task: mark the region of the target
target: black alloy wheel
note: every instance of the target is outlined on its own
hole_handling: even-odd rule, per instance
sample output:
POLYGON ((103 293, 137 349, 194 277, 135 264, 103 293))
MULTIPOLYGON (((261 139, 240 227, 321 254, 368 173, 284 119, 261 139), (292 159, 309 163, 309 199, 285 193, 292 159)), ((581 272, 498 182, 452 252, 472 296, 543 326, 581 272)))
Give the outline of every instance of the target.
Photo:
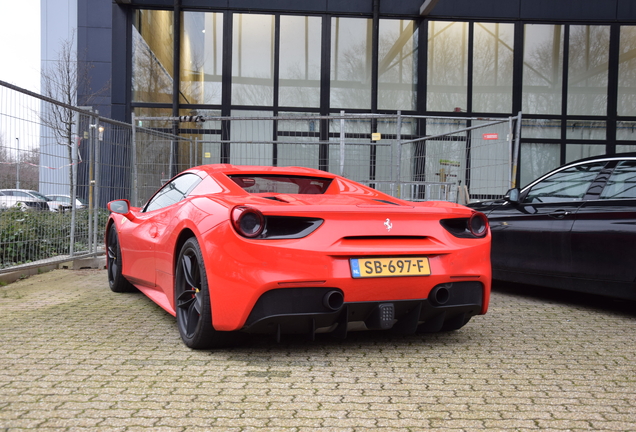
POLYGON ((211 307, 208 287, 208 283, 200 246, 195 238, 190 238, 185 243, 178 257, 175 278, 175 298, 177 325, 183 342, 192 349, 206 349, 221 346, 225 344, 227 334, 215 331, 212 325, 211 307))
POLYGON ((127 280, 123 277, 122 272, 121 251, 118 237, 117 230, 114 224, 111 224, 108 231, 107 242, 107 272, 110 289, 114 292, 121 293, 136 291, 136 288, 127 280))

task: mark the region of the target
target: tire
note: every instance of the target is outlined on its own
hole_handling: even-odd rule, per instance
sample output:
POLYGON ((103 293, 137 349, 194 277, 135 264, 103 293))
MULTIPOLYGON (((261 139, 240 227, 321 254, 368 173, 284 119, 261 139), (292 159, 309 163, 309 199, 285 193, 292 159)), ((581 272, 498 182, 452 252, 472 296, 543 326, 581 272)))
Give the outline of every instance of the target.
POLYGON ((190 238, 184 244, 179 254, 176 266, 174 291, 177 326, 181 337, 186 346, 193 349, 202 349, 217 348, 227 344, 228 333, 216 331, 213 327, 208 282, 201 250, 196 238, 190 238))
POLYGON ((116 228, 113 223, 109 228, 107 239, 107 269, 109 286, 112 291, 118 293, 134 292, 138 290, 127 280, 122 276, 122 268, 121 251, 116 228))

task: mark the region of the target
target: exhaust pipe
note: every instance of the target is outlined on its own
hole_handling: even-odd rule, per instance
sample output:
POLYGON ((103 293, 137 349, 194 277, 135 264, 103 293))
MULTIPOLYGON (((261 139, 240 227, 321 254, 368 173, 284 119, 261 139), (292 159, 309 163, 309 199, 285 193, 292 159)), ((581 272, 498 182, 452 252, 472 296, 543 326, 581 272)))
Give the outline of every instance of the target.
POLYGON ((431 303, 435 306, 442 306, 449 302, 451 293, 449 289, 453 284, 446 284, 444 285, 440 285, 435 287, 430 293, 428 298, 431 303))
POLYGON ((341 292, 336 290, 332 290, 327 293, 323 298, 323 305, 328 309, 335 311, 339 310, 343 306, 344 302, 344 297, 341 292))

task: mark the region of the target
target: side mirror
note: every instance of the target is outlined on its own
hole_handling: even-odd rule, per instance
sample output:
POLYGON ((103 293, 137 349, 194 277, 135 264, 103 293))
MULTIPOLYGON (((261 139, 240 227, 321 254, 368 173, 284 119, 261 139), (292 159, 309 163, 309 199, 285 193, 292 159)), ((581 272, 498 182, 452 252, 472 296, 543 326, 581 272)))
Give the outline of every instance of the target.
POLYGON ((504 197, 505 200, 511 203, 515 204, 519 203, 519 200, 520 192, 518 188, 514 188, 509 190, 508 190, 505 196, 504 197))
POLYGON ((130 212, 130 202, 125 199, 123 200, 117 200, 109 202, 107 205, 108 210, 114 213, 121 214, 125 216, 128 220, 133 220, 136 218, 130 212))

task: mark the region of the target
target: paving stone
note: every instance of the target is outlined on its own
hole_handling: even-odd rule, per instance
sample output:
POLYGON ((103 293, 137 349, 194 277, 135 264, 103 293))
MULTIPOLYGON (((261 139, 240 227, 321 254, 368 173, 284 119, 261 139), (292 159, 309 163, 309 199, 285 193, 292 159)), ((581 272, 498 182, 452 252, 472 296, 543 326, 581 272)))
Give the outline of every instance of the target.
POLYGON ((192 351, 182 344, 173 318, 141 294, 115 294, 108 289, 105 270, 58 270, 0 287, 0 431, 42 431, 173 432, 266 430, 271 431, 406 431, 429 430, 460 431, 636 431, 636 304, 606 302, 600 297, 518 291, 509 286, 493 291, 489 314, 473 318, 467 326, 455 332, 404 336, 378 332, 350 333, 345 341, 319 334, 314 342, 287 335, 279 345, 270 337, 249 336, 237 347, 212 351, 192 351))

